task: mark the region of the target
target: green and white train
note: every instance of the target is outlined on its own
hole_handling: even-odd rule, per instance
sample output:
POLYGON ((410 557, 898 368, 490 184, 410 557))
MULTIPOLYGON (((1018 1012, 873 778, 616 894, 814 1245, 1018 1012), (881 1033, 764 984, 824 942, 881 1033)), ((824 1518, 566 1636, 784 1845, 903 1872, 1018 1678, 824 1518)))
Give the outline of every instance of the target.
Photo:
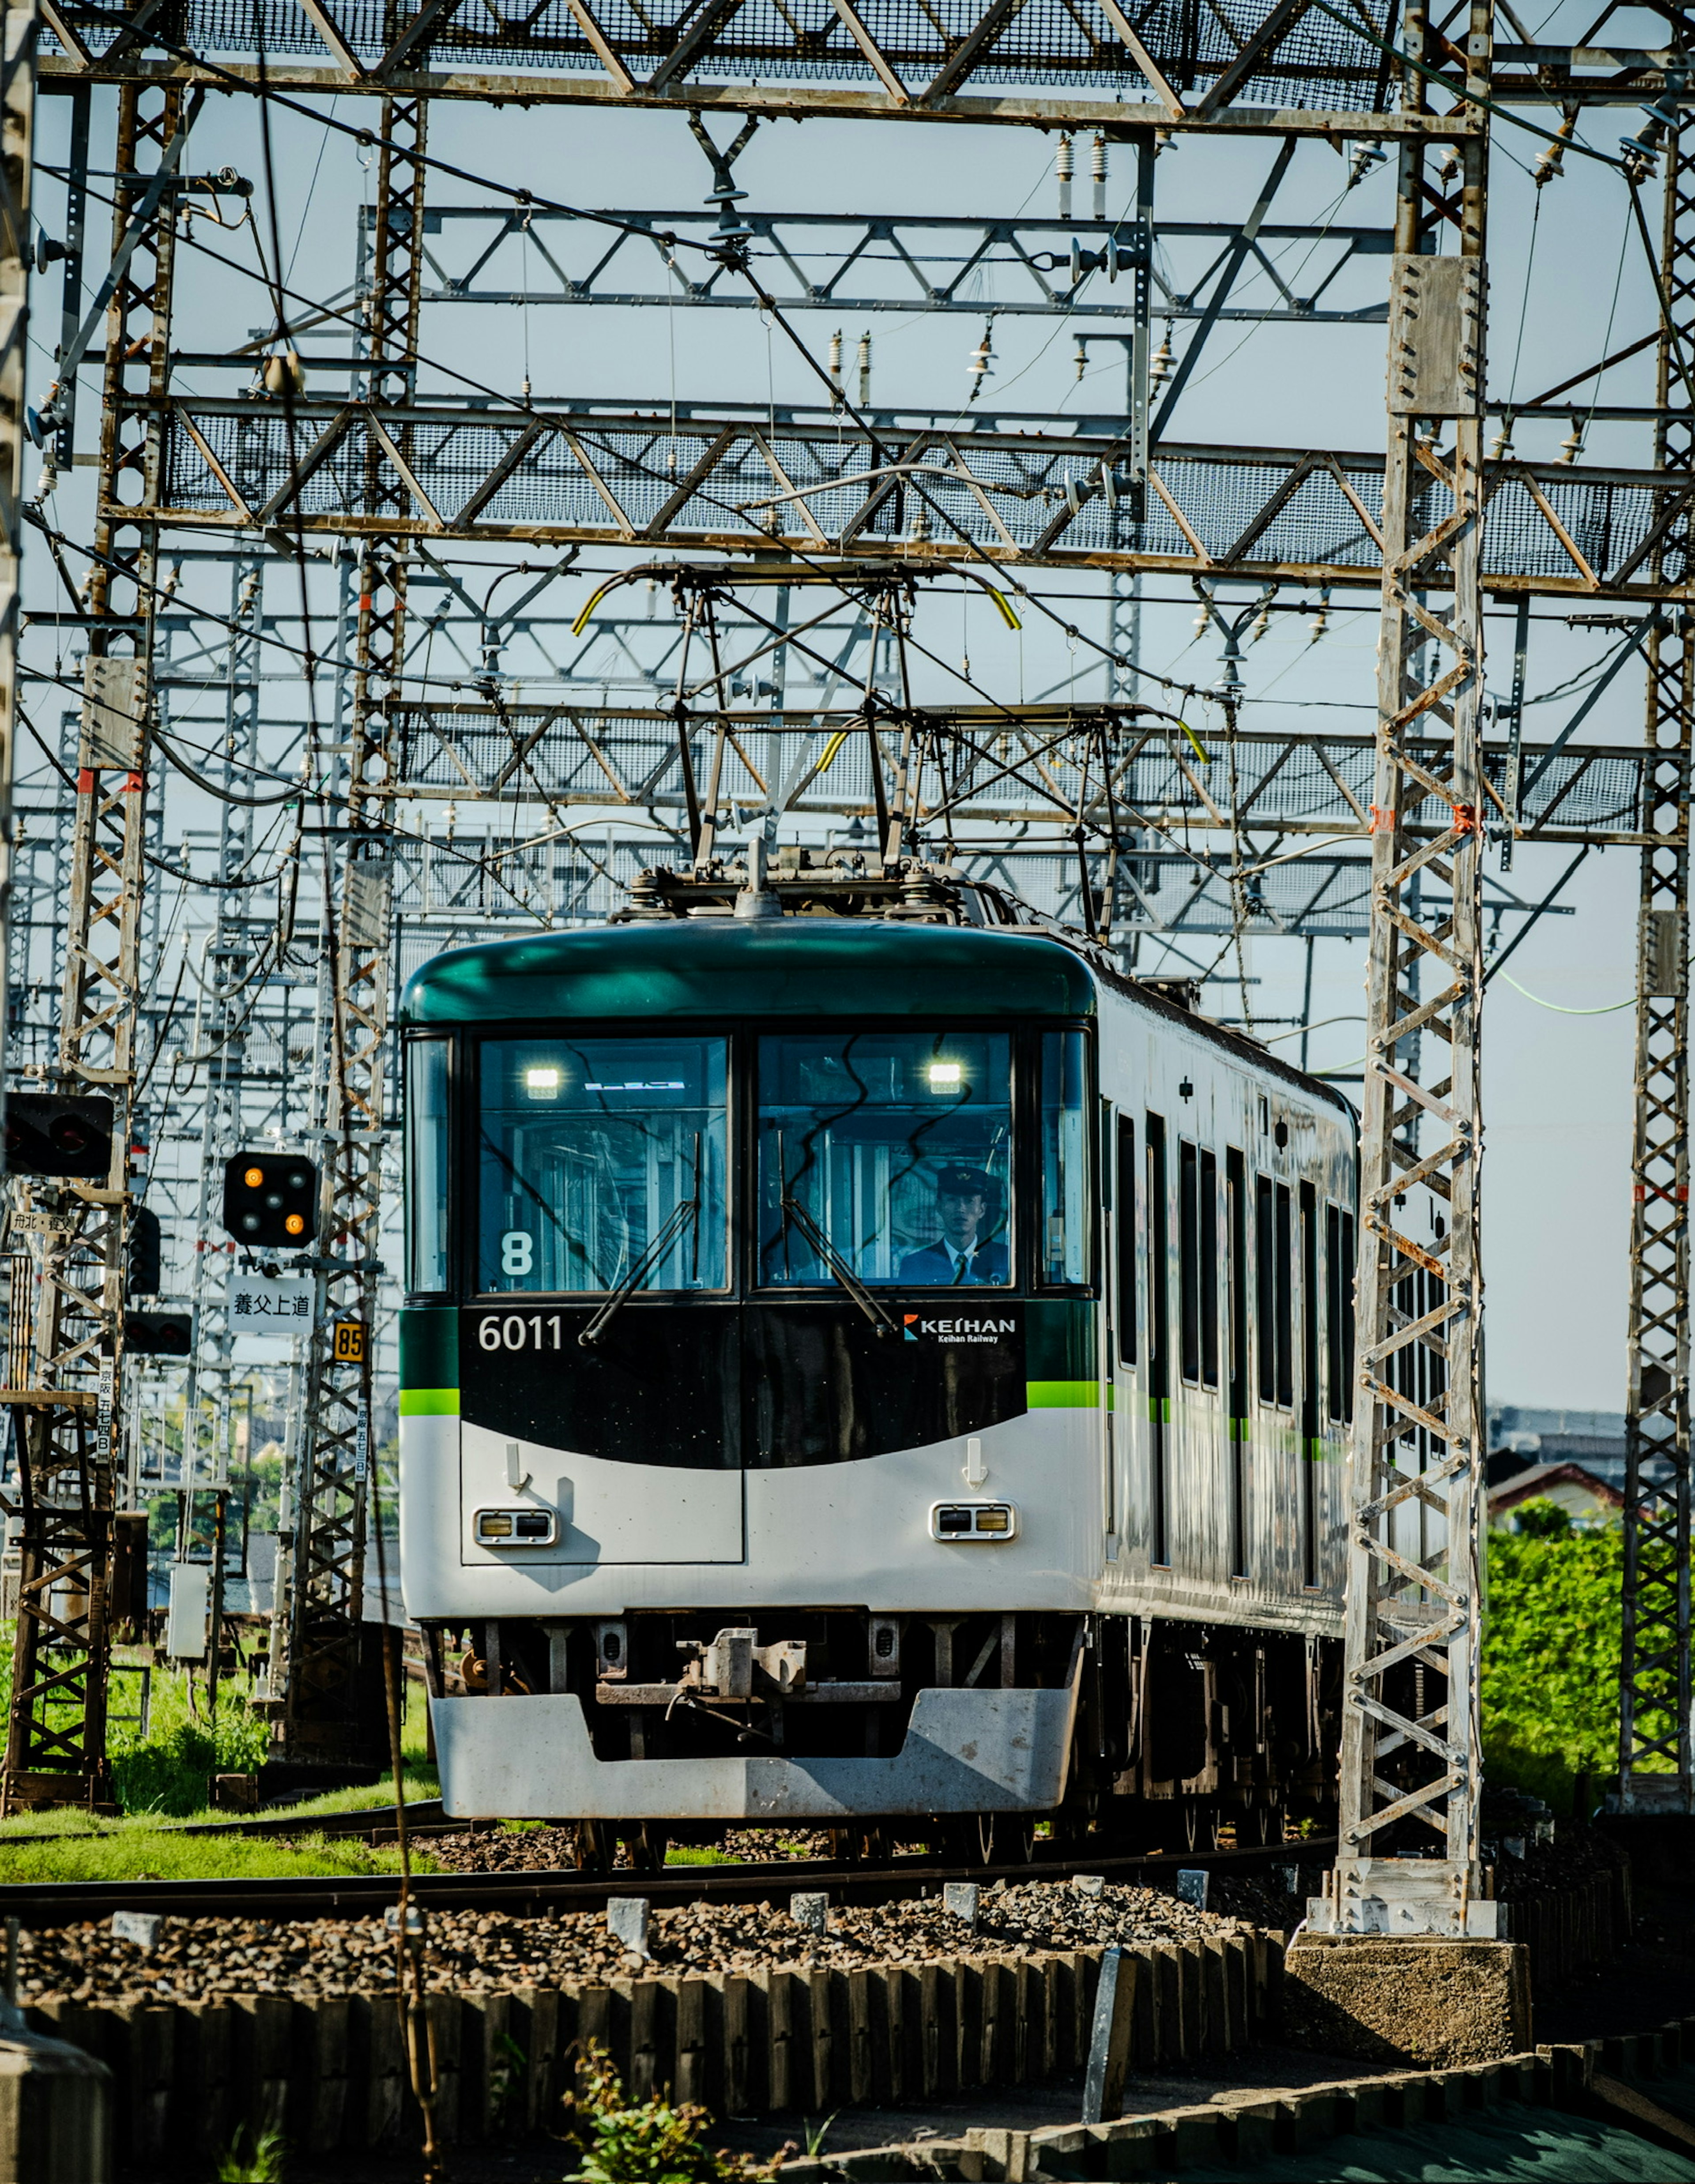
POLYGON ((1006 1851, 1044 1819, 1114 1847, 1272 1839, 1289 1810, 1322 1814, 1333 1800, 1357 1165, 1353 1112, 1341 1095, 1055 933, 973 922, 968 898, 911 891, 845 915, 680 915, 650 898, 630 921, 445 953, 413 978, 404 1000, 408 1234, 401 1351, 402 1563, 406 1608, 429 1637, 433 1722, 449 1812, 573 1820, 585 1862, 624 1836, 643 1864, 677 1836, 771 1822, 840 1830, 845 1852, 892 1834, 971 1857, 1006 1851))

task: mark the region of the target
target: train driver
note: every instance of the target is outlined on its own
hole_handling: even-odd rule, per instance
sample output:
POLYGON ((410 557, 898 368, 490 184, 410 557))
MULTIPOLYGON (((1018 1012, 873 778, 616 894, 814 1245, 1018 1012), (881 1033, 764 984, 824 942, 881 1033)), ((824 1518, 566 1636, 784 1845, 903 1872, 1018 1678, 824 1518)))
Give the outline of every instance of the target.
POLYGON ((937 1217, 941 1234, 936 1241, 907 1254, 900 1265, 900 1281, 916 1285, 1004 1284, 1009 1279, 1009 1258, 1005 1241, 984 1235, 995 1190, 994 1181, 985 1170, 975 1167, 956 1165, 942 1167, 936 1178, 937 1217))

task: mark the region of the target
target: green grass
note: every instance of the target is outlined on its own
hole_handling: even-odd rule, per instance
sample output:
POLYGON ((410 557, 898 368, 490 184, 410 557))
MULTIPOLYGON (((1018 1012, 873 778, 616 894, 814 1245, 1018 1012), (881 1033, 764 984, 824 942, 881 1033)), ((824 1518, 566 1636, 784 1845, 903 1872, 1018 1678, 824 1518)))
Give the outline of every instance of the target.
MULTIPOLYGON (((185 1836, 179 1830, 122 1827, 51 1842, 11 1836, 0 1842, 0 1886, 43 1882, 348 1876, 399 1873, 398 1852, 304 1831, 298 1839, 185 1836)), ((414 1852, 414 1870, 436 1870, 427 1856, 414 1852)))

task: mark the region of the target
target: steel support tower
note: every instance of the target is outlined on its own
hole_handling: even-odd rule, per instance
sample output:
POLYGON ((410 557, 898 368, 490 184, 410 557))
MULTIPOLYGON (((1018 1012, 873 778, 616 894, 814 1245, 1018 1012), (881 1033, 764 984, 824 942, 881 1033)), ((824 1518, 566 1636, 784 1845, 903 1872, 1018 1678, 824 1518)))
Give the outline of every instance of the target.
MULTIPOLYGON (((1371 816, 1373 884, 1361 1166, 1356 1418, 1351 1453, 1338 1860, 1313 1923, 1333 1931, 1491 1935, 1494 1907, 1480 1900, 1478 1667, 1483 1465, 1478 1214, 1483 785, 1479 749, 1483 680, 1480 566, 1486 111, 1478 103, 1456 116, 1452 180, 1441 175, 1417 138, 1402 140, 1391 320, 1377 757, 1371 816), (1409 823, 1431 798, 1448 805, 1452 819, 1435 838, 1415 838, 1409 823), (1434 880, 1451 905, 1438 923, 1421 900, 1434 880)), ((1473 0, 1462 58, 1468 101, 1486 91, 1491 42, 1489 0, 1473 0)), ((1456 53, 1416 6, 1404 18, 1403 46, 1415 65, 1456 53)), ((1434 86, 1409 65, 1404 98, 1428 111, 1434 86)))
POLYGON ((170 184, 192 116, 181 88, 125 86, 119 92, 113 276, 105 315, 105 359, 94 556, 89 588, 90 652, 79 744, 56 1084, 63 1092, 107 1096, 114 1112, 109 1171, 102 1184, 34 1181, 11 1219, 41 1250, 31 1389, 20 1390, 21 1570, 18 1630, 0 1813, 64 1802, 98 1808, 111 1802, 106 1733, 113 1529, 122 1418, 120 1386, 142 899, 146 762, 157 542, 154 526, 128 512, 156 492, 163 436, 145 404, 167 386, 176 204, 170 184))
MULTIPOLYGON (((326 974, 332 1002, 316 1310, 309 1350, 294 1507, 290 1616, 286 1655, 272 1659, 276 1757, 294 1763, 382 1765, 388 1753, 382 1708, 361 1704, 371 1366, 376 1301, 393 870, 389 805, 383 795, 391 761, 392 712, 404 669, 407 547, 404 538, 373 528, 361 540, 349 760, 338 876, 326 863, 326 974)), ((384 102, 367 309, 365 398, 375 410, 407 404, 415 390, 421 277, 427 101, 397 98, 384 102)), ((372 518, 409 513, 407 429, 397 426, 393 470, 378 458, 375 439, 365 470, 365 512, 372 518)))
MULTIPOLYGON (((1691 1554, 1688 960, 1692 717, 1695 717, 1695 643, 1687 605, 1658 619, 1645 647, 1648 666, 1646 744, 1653 753, 1646 787, 1639 922, 1632 1157, 1618 1810, 1692 1810, 1691 1554)), ((1658 344, 1656 465, 1684 474, 1695 460, 1695 422, 1685 379, 1695 333, 1695 128, 1685 127, 1667 140, 1659 267, 1664 309, 1658 344)), ((1686 509, 1660 549, 1659 560, 1687 566, 1692 529, 1686 509)))

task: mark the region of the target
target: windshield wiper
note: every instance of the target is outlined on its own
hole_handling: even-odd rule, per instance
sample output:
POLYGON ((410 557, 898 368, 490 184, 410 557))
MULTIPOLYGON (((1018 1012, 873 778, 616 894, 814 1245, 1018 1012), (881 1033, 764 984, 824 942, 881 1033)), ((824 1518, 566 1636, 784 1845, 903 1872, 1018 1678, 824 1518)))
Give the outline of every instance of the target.
POLYGON ((659 1264, 684 1233, 693 1228, 696 1251, 695 1272, 698 1276, 698 1225, 701 1199, 701 1136, 694 1134, 694 1184, 692 1197, 678 1202, 667 1220, 577 1337, 580 1345, 592 1347, 632 1294, 644 1284, 649 1273, 659 1264))
POLYGON ((806 1206, 790 1195, 785 1181, 780 1202, 786 1224, 791 1218, 806 1240, 873 1324, 878 1336, 897 1336, 900 1331, 891 1318, 839 1254, 806 1206))

